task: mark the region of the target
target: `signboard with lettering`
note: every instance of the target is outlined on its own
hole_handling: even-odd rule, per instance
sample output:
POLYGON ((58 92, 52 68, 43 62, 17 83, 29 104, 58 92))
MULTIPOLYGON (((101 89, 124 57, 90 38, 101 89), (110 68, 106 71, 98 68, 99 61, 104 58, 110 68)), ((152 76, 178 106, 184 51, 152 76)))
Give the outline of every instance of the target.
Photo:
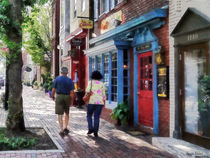
POLYGON ((158 97, 167 98, 168 98, 169 94, 169 78, 168 71, 168 67, 164 66, 160 66, 162 67, 158 67, 157 70, 158 73, 157 78, 157 83, 158 81, 157 85, 158 97))
POLYGON ((83 40, 78 38, 73 38, 72 40, 71 38, 70 44, 73 46, 81 46, 83 44, 83 40))
POLYGON ((119 26, 115 24, 118 23, 118 24, 122 22, 123 18, 122 14, 123 15, 121 10, 119 11, 118 11, 112 14, 101 21, 100 29, 101 33, 102 34, 112 29, 116 28, 116 26, 119 26))
POLYGON ((152 44, 150 43, 145 43, 147 44, 143 44, 136 47, 136 51, 140 51, 147 50, 152 48, 152 44))
POLYGON ((79 22, 79 27, 85 29, 92 29, 93 27, 93 21, 88 19, 80 19, 79 22))

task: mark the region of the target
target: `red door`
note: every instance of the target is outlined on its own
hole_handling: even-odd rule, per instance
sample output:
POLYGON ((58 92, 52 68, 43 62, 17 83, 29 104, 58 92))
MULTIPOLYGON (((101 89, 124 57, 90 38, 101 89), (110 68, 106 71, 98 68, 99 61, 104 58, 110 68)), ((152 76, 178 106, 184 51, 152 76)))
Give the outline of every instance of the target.
POLYGON ((138 110, 139 116, 139 123, 143 125, 153 127, 153 67, 152 52, 147 52, 138 55, 138 86, 138 106, 139 112, 138 110))

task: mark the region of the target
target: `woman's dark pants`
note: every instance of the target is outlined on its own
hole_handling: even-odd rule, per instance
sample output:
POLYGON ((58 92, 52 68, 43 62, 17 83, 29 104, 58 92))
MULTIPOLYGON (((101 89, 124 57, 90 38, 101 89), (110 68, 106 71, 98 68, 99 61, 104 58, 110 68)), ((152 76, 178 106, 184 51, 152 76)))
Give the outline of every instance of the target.
POLYGON ((94 131, 92 132, 97 133, 99 129, 99 122, 100 116, 103 106, 104 105, 94 104, 88 104, 87 109, 87 114, 88 130, 90 131, 94 131), (94 125, 93 127, 92 120, 92 116, 94 113, 94 125))

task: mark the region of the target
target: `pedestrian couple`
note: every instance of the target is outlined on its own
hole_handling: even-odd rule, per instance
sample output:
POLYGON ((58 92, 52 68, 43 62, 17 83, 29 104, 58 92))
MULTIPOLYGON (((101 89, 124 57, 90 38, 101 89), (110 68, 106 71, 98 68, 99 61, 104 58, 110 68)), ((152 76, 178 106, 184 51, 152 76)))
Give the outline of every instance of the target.
MULTIPOLYGON (((63 137, 69 133, 68 125, 69 121, 69 106, 73 105, 74 89, 74 85, 73 81, 69 78, 67 77, 68 71, 67 67, 62 67, 61 70, 61 76, 58 77, 54 80, 52 92, 52 97, 54 101, 55 98, 55 113, 58 114, 58 120, 60 128, 60 136, 63 137), (65 112, 65 119, 64 128, 63 125, 63 116, 65 112), (55 97, 55 92, 56 94, 56 100, 55 97)), ((90 92, 91 94, 89 102, 87 106, 87 114, 88 130, 87 134, 92 134, 93 132, 95 137, 98 137, 99 123, 101 113, 102 109, 105 104, 106 97, 105 96, 105 88, 104 83, 100 81, 103 77, 99 71, 94 71, 91 75, 91 81, 88 82, 88 85, 86 89, 86 93, 90 92), (92 117, 94 114, 94 124, 92 118, 92 117)))

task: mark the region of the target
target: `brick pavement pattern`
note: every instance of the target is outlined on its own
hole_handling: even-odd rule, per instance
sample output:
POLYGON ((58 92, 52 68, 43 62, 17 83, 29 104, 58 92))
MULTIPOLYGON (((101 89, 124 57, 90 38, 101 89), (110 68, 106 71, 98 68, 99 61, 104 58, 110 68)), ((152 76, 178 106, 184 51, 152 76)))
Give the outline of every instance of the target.
MULTIPOLYGON (((74 107, 70 107, 70 119, 69 123, 70 131, 69 136, 62 138, 59 135, 59 128, 58 123, 57 116, 54 112, 55 108, 54 101, 53 101, 41 91, 37 90, 34 90, 30 87, 25 87, 24 85, 23 94, 25 123, 26 127, 45 127, 49 130, 51 134, 61 146, 64 150, 64 152, 54 152, 30 153, 30 151, 27 153, 0 153, 0 158, 66 158, 171 158, 176 157, 159 149, 153 146, 149 143, 143 139, 129 135, 127 133, 117 129, 114 125, 108 122, 101 119, 100 124, 99 135, 98 139, 92 136, 87 136, 87 128, 86 113, 85 109, 78 109, 74 107)), ((0 107, 0 127, 5 127, 6 112, 0 107)))

